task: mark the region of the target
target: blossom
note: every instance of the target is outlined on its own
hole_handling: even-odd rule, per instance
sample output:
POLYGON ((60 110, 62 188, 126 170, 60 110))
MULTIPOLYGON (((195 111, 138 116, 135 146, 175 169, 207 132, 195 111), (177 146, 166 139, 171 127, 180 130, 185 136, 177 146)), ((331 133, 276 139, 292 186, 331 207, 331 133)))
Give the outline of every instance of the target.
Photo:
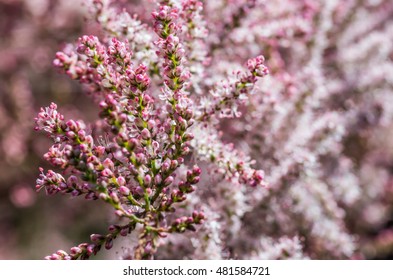
POLYGON ((37 129, 44 131, 55 141, 43 158, 62 172, 40 170, 36 189, 45 189, 48 194, 69 194, 103 202, 111 206, 119 223, 109 227, 107 233, 92 235, 89 242, 75 246, 68 252, 60 250, 46 258, 51 259, 84 259, 96 254, 102 248, 110 249, 118 236, 128 236, 133 242, 127 256, 138 259, 167 258, 251 258, 288 259, 351 258, 360 255, 370 256, 371 251, 390 241, 388 233, 374 240, 364 233, 389 221, 392 197, 390 177, 391 147, 388 142, 392 120, 390 74, 392 53, 390 17, 393 7, 389 1, 358 3, 354 1, 289 1, 284 5, 278 1, 217 1, 177 0, 145 2, 123 9, 121 2, 88 0, 90 15, 102 29, 99 36, 84 35, 74 44, 57 53, 53 64, 59 70, 80 83, 98 106, 99 121, 91 123, 64 118, 54 103, 40 111, 35 121, 37 129), (130 14, 143 10, 137 17, 130 14))

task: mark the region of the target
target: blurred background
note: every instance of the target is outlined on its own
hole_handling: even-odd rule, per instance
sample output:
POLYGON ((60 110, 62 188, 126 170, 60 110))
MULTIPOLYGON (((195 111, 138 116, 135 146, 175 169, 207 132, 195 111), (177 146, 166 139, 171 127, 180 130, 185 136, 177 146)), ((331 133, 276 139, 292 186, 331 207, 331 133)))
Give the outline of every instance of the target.
POLYGON ((74 42, 83 32, 93 32, 94 26, 88 25, 84 27, 84 11, 80 0, 67 1, 55 0, 0 0, 0 7, 0 259, 40 259, 60 248, 67 249, 78 243, 85 242, 92 232, 101 232, 106 229, 107 223, 102 210, 98 211, 95 202, 83 203, 78 199, 71 199, 67 197, 55 196, 48 199, 43 192, 35 193, 35 181, 39 173, 38 166, 49 168, 42 156, 51 144, 44 134, 34 132, 34 118, 41 106, 47 106, 52 101, 60 105, 67 117, 88 120, 96 117, 96 111, 92 110, 94 104, 84 96, 79 85, 64 75, 57 73, 51 65, 56 52, 64 46, 64 42, 74 42))

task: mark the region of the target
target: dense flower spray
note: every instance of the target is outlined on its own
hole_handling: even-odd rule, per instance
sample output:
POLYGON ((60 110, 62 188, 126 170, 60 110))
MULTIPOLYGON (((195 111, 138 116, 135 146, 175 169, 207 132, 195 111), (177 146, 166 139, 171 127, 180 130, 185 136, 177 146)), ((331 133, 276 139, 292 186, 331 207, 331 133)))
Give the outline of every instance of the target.
MULTIPOLYGON (((389 1, 287 1, 285 6, 279 1, 252 0, 217 1, 178 0, 146 1, 140 6, 132 5, 124 7, 122 1, 86 0, 90 17, 102 28, 101 36, 81 36, 76 45, 69 45, 55 55, 54 66, 80 83, 99 109, 100 120, 90 124, 65 118, 54 103, 40 111, 36 120, 36 129, 45 131, 55 143, 43 157, 61 172, 41 169, 36 188, 50 194, 61 193, 84 197, 88 200, 100 200, 112 206, 120 222, 110 226, 107 233, 91 235, 90 242, 80 244, 67 252, 60 250, 47 259, 85 259, 95 254, 103 247, 110 249, 118 236, 127 236, 136 241, 123 257, 137 259, 170 258, 218 259, 223 258, 259 258, 270 259, 293 258, 349 258, 369 256, 362 245, 368 242, 367 230, 389 219, 392 197, 389 162, 393 156, 389 154, 385 161, 378 161, 383 141, 375 135, 386 135, 393 119, 390 107, 393 48, 391 42, 393 4, 389 1), (370 34, 370 24, 364 24, 365 18, 378 30, 370 34), (143 11, 137 17, 126 11, 143 11)), ((365 248, 378 248, 386 238, 378 237, 365 248)))
MULTIPOLYGON (((187 0, 182 9, 162 3, 152 15, 154 21, 153 28, 144 32, 154 31, 158 38, 147 43, 146 47, 156 49, 155 61, 137 61, 142 55, 132 53, 129 42, 113 37, 102 43, 96 36, 84 36, 79 39, 76 48, 57 53, 54 65, 61 69, 73 79, 79 80, 98 103, 102 122, 102 130, 107 132, 109 141, 103 145, 97 142, 82 121, 66 120, 57 110, 57 105, 53 103, 48 108, 42 108, 36 119, 36 129, 46 131, 55 143, 43 157, 54 166, 64 170, 68 178, 51 170, 45 173, 42 169, 37 184, 37 190, 45 189, 48 194, 68 193, 74 196, 84 195, 86 199, 100 199, 114 207, 115 214, 127 222, 110 226, 108 235, 91 234, 91 243, 84 243, 71 249, 69 253, 61 251, 47 257, 51 259, 85 259, 98 252, 102 246, 109 250, 117 236, 130 234, 134 230, 139 230, 138 243, 135 247, 134 258, 139 259, 152 258, 163 238, 172 233, 181 233, 187 230, 196 231, 195 225, 203 222, 206 215, 196 207, 188 216, 178 216, 176 210, 189 194, 193 193, 200 178, 201 170, 197 165, 190 166, 191 162, 187 157, 192 150, 191 141, 194 137, 192 127, 207 119, 217 111, 221 111, 231 107, 241 95, 247 95, 259 77, 268 74, 262 56, 248 60, 248 74, 239 72, 236 83, 221 86, 229 90, 228 94, 216 93, 213 107, 198 109, 190 95, 189 86, 191 74, 187 66, 186 49, 181 37, 182 23, 195 12, 189 5, 199 7, 201 2, 187 0), (155 75, 156 84, 152 86, 151 75, 155 75)), ((255 187, 263 182, 263 172, 250 170, 240 161, 231 168, 231 176, 239 175, 239 180, 255 187)), ((103 4, 99 1, 94 1, 93 8, 103 4)), ((189 39, 195 39, 189 33, 189 39)))

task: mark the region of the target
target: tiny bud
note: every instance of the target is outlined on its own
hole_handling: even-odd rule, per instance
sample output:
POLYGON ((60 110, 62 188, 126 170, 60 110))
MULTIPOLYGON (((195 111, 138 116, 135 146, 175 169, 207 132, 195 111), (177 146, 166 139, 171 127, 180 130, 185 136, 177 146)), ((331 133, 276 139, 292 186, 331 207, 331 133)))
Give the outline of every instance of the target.
POLYGON ((143 129, 144 127, 144 123, 142 119, 138 117, 139 118, 135 118, 134 122, 136 126, 140 129, 143 129))
POLYGON ((161 184, 162 180, 162 176, 159 174, 157 174, 154 179, 155 184, 161 184))
POLYGON ((140 74, 137 74, 135 77, 135 79, 137 83, 141 83, 144 79, 144 75, 140 74))
POLYGON ((74 120, 70 120, 66 122, 66 124, 68 127, 70 131, 76 131, 77 129, 77 124, 74 120))
POLYGON ((151 188, 147 188, 146 191, 146 193, 150 196, 152 193, 153 192, 151 188))
POLYGON ((164 173, 165 172, 168 171, 170 167, 170 163, 171 163, 169 159, 166 159, 162 165, 162 169, 164 173))
POLYGON ((82 249, 78 247, 72 247, 70 250, 71 255, 78 255, 82 253, 82 249))
POLYGON ((141 135, 142 139, 146 140, 151 138, 151 134, 149 130, 146 128, 144 128, 141 133, 141 135))
POLYGON ((91 234, 90 237, 91 241, 95 243, 98 243, 104 240, 105 238, 105 237, 99 234, 91 234))
POLYGON ((114 192, 113 191, 110 195, 110 197, 115 204, 118 204, 120 201, 118 195, 114 192))
POLYGON ((194 175, 192 171, 191 170, 187 170, 186 174, 187 180, 188 181, 192 179, 194 175))
POLYGON ((138 164, 144 164, 146 160, 146 156, 142 153, 138 153, 136 156, 136 160, 138 164))
POLYGON ((158 142, 153 140, 152 142, 152 146, 155 153, 156 153, 159 147, 159 143, 158 142))
POLYGON ((183 114, 183 118, 188 121, 188 120, 192 119, 193 115, 193 111, 191 109, 187 109, 183 114))
POLYGON ((63 257, 68 255, 68 253, 67 253, 63 250, 59 250, 55 253, 60 256, 64 256, 63 257))
POLYGON ((144 178, 144 183, 145 187, 151 186, 150 185, 152 181, 152 179, 151 176, 149 174, 146 174, 144 178))
POLYGON ((120 231, 120 235, 123 236, 127 236, 128 232, 128 228, 124 228, 120 231))
POLYGON ((174 222, 173 224, 174 226, 178 226, 180 223, 181 225, 181 221, 178 217, 174 222))
POLYGON ((62 258, 60 256, 56 254, 52 254, 52 255, 45 257, 45 259, 50 260, 59 260, 62 258))
POLYGON ((81 141, 85 141, 86 134, 84 130, 79 130, 78 132, 78 136, 81 141))
POLYGON ((171 176, 167 177, 164 181, 164 186, 168 186, 172 184, 174 180, 175 179, 171 176))
POLYGON ((79 190, 73 190, 71 193, 72 196, 75 197, 81 194, 79 190))
POLYGON ((187 185, 188 185, 186 182, 182 181, 180 181, 178 185, 178 186, 181 191, 185 191, 187 189, 187 185))
POLYGON ((126 182, 125 178, 121 176, 120 175, 117 179, 117 184, 118 182, 119 186, 124 186, 126 182))
MULTIPOLYGON (((180 126, 183 131, 185 131, 187 129, 188 125, 187 121, 185 119, 181 118, 182 119, 178 120, 180 126)), ((179 111, 181 110, 180 108, 179 111)))
POLYGON ((126 186, 121 186, 119 189, 119 191, 122 195, 127 196, 131 193, 130 192, 129 188, 125 187, 126 186))
POLYGON ((70 186, 76 186, 78 182, 78 178, 76 176, 72 175, 67 179, 67 185, 70 186))
POLYGON ((114 169, 114 164, 112 160, 110 158, 106 158, 103 162, 103 166, 106 168, 108 168, 112 170, 114 169))
POLYGON ((115 225, 111 225, 108 227, 108 231, 112 233, 117 231, 119 228, 119 226, 115 225))
POLYGON ((150 130, 155 127, 156 123, 154 120, 150 119, 147 123, 147 125, 150 130))
POLYGON ((105 248, 108 250, 112 248, 113 246, 113 240, 112 238, 108 238, 105 243, 105 248))
POLYGON ((101 172, 101 174, 102 176, 107 177, 112 177, 113 173, 110 169, 106 168, 101 172))
POLYGON ((109 197, 108 195, 104 193, 100 193, 99 196, 99 198, 105 201, 106 201, 110 198, 109 197))
POLYGON ((133 138, 129 140, 128 143, 129 148, 131 151, 134 150, 138 145, 139 147, 139 141, 137 139, 133 138))
POLYGON ((123 217, 124 215, 124 213, 120 210, 116 210, 115 212, 115 216, 116 215, 119 217, 123 217))
POLYGON ((256 172, 255 170, 254 176, 258 181, 262 181, 264 178, 264 172, 261 170, 257 170, 256 172))
POLYGON ((188 142, 186 141, 192 141, 190 140, 194 139, 194 135, 190 133, 185 133, 183 136, 183 141, 184 141, 188 142))
POLYGON ((201 169, 196 165, 194 165, 192 171, 194 175, 199 176, 201 173, 201 169))
POLYGON ((186 155, 189 154, 190 150, 190 148, 186 146, 187 147, 183 147, 182 150, 182 155, 186 155))
POLYGON ((66 136, 70 139, 75 139, 76 137, 76 136, 75 132, 71 131, 67 131, 69 132, 66 132, 66 136))
POLYGON ((167 15, 167 11, 163 9, 164 10, 162 10, 157 14, 158 13, 153 13, 153 17, 155 16, 159 19, 163 20, 166 19, 167 15))
POLYGON ((91 244, 87 246, 86 250, 89 256, 90 255, 95 254, 96 250, 96 246, 93 244, 91 244))
POLYGON ((199 176, 196 176, 192 178, 189 182, 192 184, 197 184, 199 182, 200 178, 199 176))
POLYGON ((171 163, 170 168, 173 170, 177 168, 178 166, 179 165, 177 160, 172 160, 171 163))
POLYGON ((86 200, 93 200, 97 199, 97 198, 94 192, 90 192, 86 194, 85 197, 86 200))

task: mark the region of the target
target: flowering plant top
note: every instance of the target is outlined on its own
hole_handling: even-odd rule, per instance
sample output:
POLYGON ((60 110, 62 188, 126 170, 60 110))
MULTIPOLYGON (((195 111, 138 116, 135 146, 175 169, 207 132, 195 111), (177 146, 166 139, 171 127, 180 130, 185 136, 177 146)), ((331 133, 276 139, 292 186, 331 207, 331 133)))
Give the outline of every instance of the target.
POLYGON ((194 205, 190 212, 181 214, 185 204, 197 189, 207 187, 203 185, 197 186, 202 172, 193 158, 212 162, 226 178, 252 187, 265 186, 264 173, 251 167, 253 162, 229 144, 223 144, 216 132, 220 118, 241 116, 237 108, 246 102, 259 78, 268 75, 263 56, 249 59, 244 70, 234 71, 234 78, 223 79, 209 87, 201 83, 208 61, 207 51, 196 55, 194 47, 198 45, 207 50, 206 30, 202 12, 203 6, 201 1, 158 1, 158 7, 152 14, 153 24, 149 26, 123 11, 121 20, 113 15, 113 11, 107 1, 94 0, 89 4, 98 21, 107 33, 103 39, 93 36, 81 36, 76 46, 70 46, 55 55, 54 65, 70 77, 84 85, 87 92, 99 106, 100 125, 93 135, 91 126, 82 121, 68 120, 57 111, 57 105, 53 103, 48 107, 42 108, 36 119, 36 129, 45 131, 55 143, 43 157, 63 173, 40 169, 41 174, 37 180, 37 190, 43 189, 50 195, 58 193, 83 196, 88 200, 100 200, 111 205, 119 219, 119 224, 110 225, 106 234, 92 234, 89 242, 74 247, 68 252, 59 250, 46 259, 85 259, 95 254, 103 247, 110 249, 118 235, 125 236, 137 230, 138 240, 133 251, 133 259, 151 259, 165 238, 171 234, 197 230, 197 226, 209 218, 200 206, 194 205), (210 131, 209 142, 205 144, 206 136, 203 132, 210 131), (105 138, 105 142, 95 140, 101 136, 105 138), (201 91, 210 93, 201 96, 201 91))

